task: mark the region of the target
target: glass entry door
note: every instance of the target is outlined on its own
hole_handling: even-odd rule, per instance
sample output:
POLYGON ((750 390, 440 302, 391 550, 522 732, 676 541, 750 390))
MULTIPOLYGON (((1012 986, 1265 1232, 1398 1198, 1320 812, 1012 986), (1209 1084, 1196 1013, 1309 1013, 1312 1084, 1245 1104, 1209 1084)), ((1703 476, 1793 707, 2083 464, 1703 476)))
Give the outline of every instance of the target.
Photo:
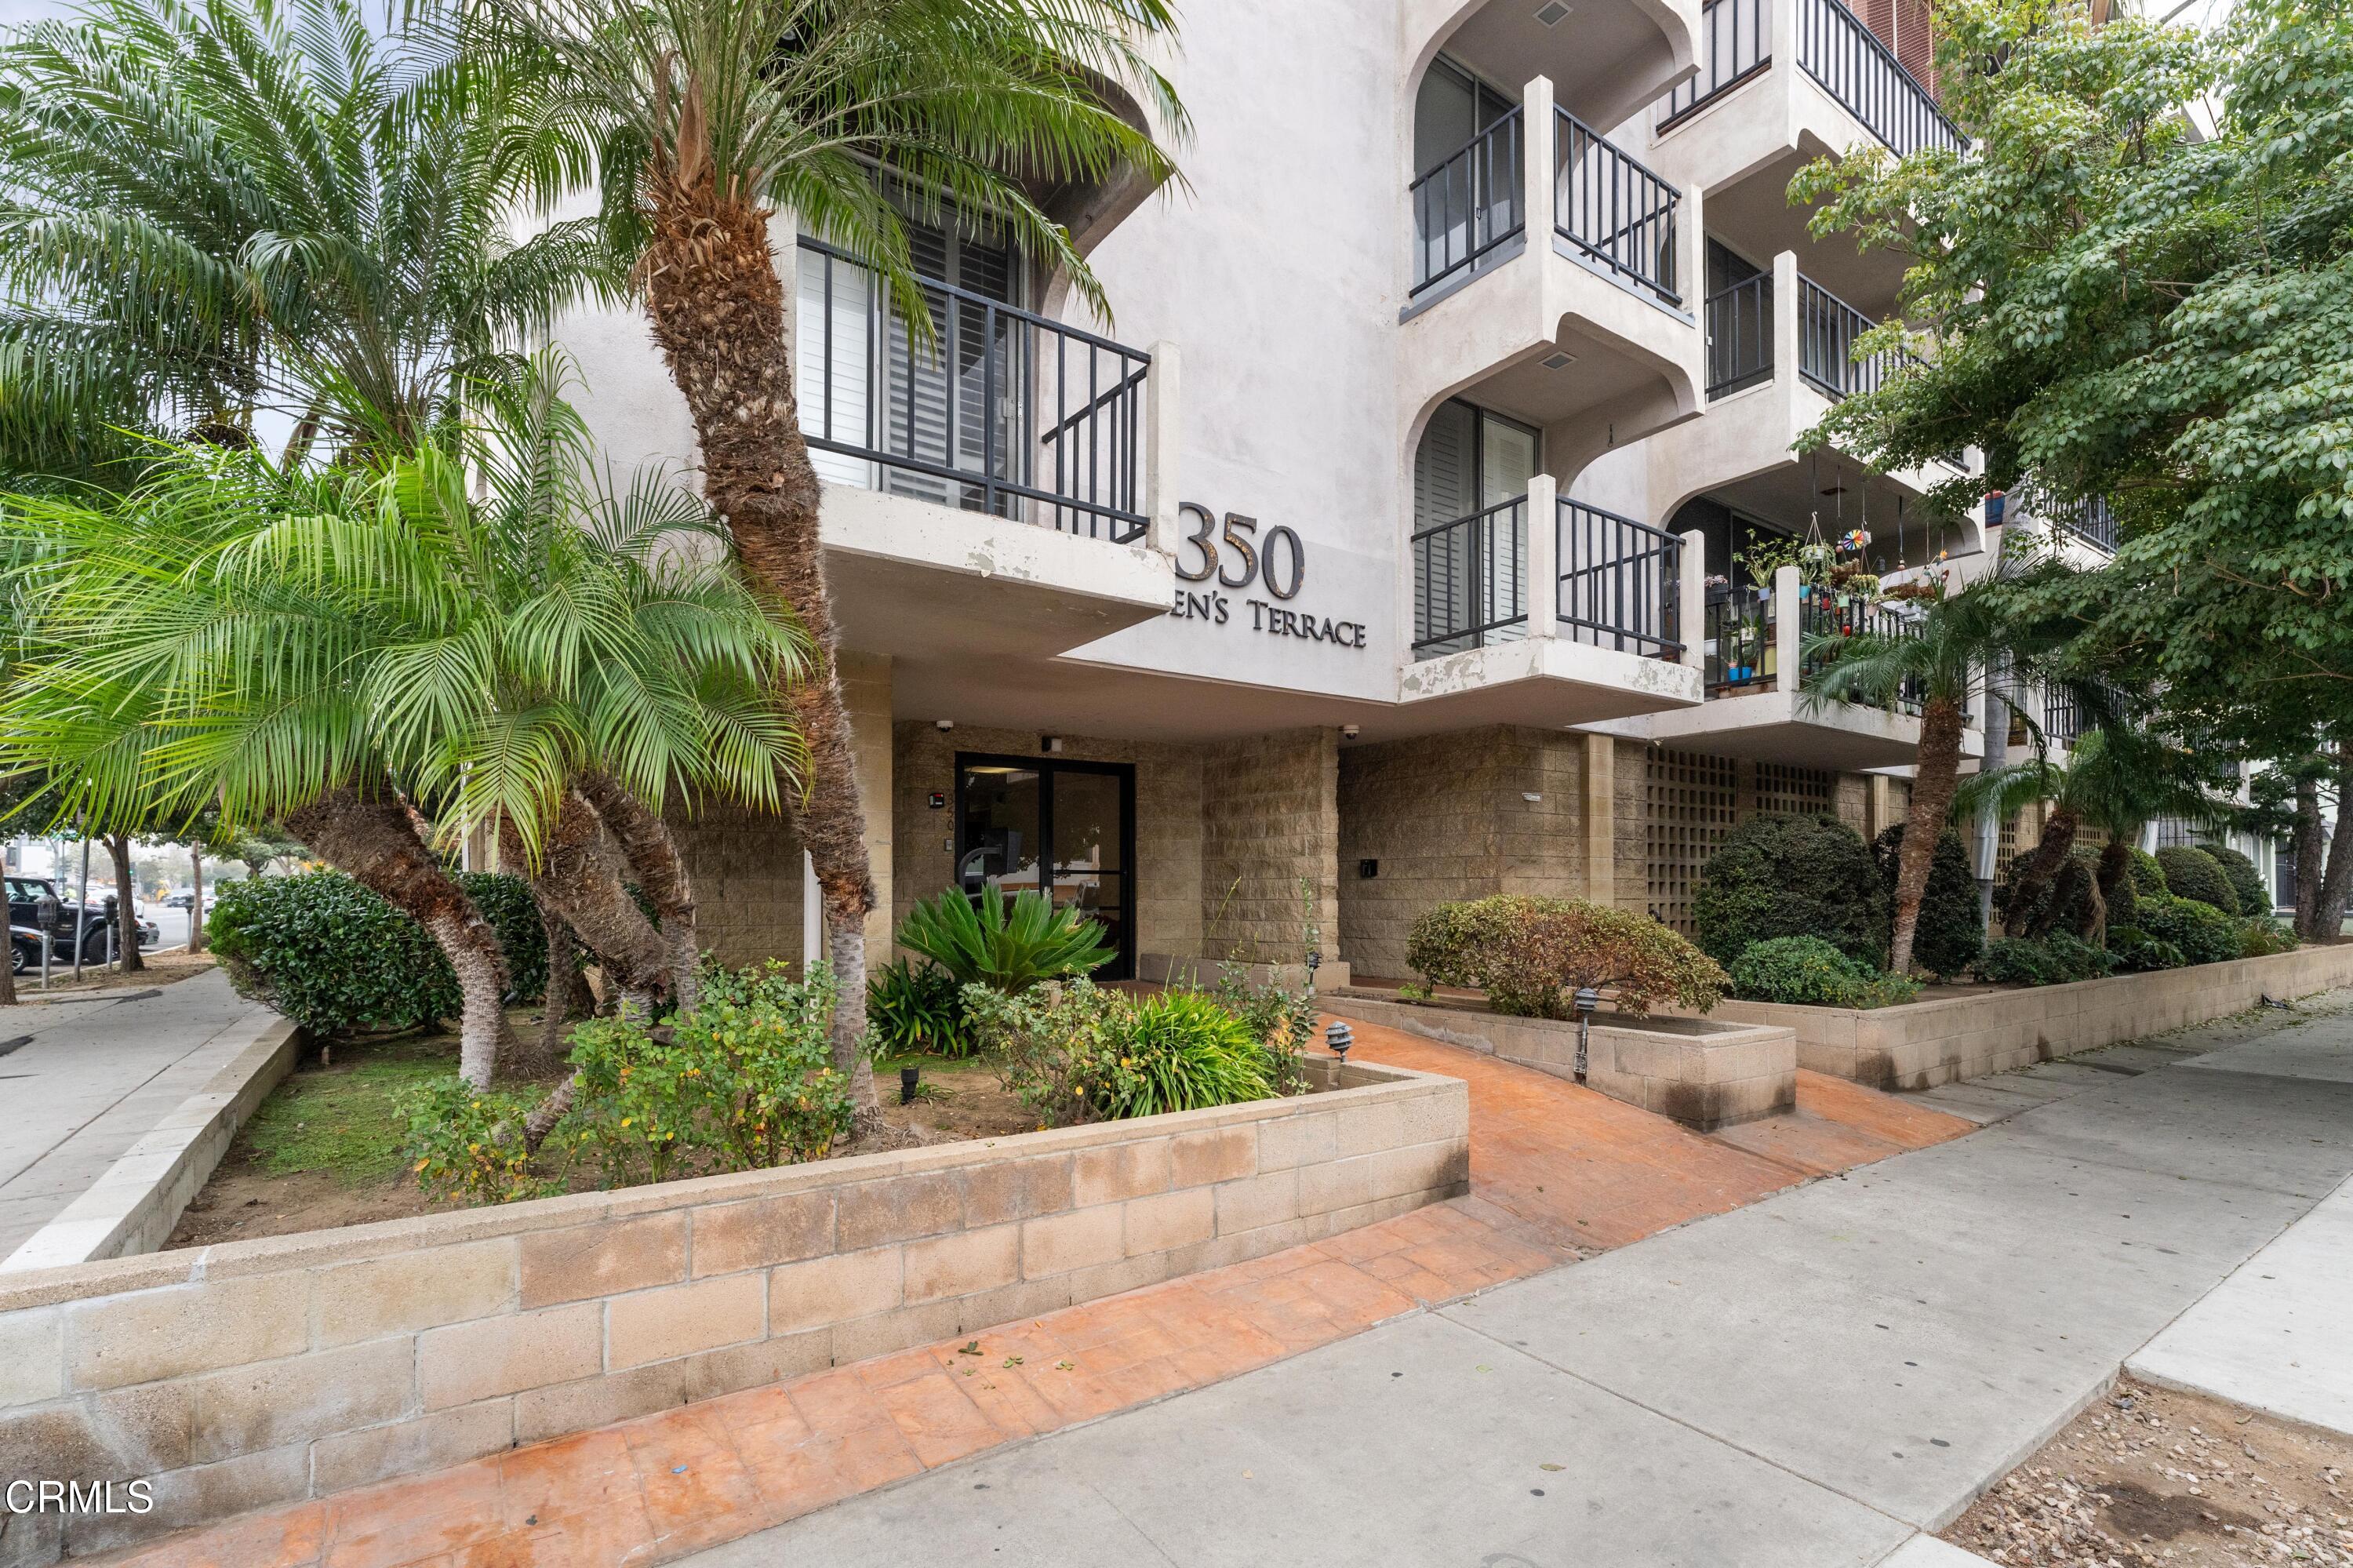
POLYGON ((1058 907, 1072 907, 1102 925, 1117 956, 1094 977, 1103 980, 1134 976, 1133 808, 1134 773, 1132 766, 959 754, 957 773, 956 874, 958 887, 974 898, 993 883, 1009 895, 1023 890, 1044 891, 1058 907))

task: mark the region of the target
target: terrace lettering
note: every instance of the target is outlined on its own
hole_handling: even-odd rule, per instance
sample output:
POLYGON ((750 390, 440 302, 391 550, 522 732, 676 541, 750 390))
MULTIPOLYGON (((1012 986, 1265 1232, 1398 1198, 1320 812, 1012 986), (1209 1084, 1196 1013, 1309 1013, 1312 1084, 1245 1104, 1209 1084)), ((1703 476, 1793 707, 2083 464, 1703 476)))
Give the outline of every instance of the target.
MULTIPOLYGON (((1305 553, 1296 532, 1280 524, 1260 535, 1257 519, 1228 512, 1221 521, 1208 505, 1182 502, 1179 515, 1199 524, 1181 543, 1192 546, 1198 561, 1189 564, 1181 546, 1175 571, 1184 582, 1204 584, 1202 590, 1177 589, 1170 611, 1174 618, 1224 625, 1233 619, 1233 600, 1219 588, 1240 591, 1258 583, 1276 600, 1288 601, 1299 594, 1305 581, 1305 553)), ((1240 601, 1250 609, 1251 629, 1261 633, 1362 650, 1367 646, 1365 623, 1296 611, 1252 596, 1240 601)))

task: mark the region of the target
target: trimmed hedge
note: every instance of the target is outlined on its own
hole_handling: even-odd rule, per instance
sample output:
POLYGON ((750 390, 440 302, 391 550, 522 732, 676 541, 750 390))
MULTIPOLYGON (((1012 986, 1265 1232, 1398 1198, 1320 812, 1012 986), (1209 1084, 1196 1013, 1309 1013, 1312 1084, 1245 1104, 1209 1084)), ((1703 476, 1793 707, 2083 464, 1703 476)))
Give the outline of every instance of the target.
POLYGON ((1419 919, 1409 941, 1408 960, 1430 984, 1478 988, 1498 1013, 1558 1019, 1570 1016, 1568 991, 1586 986, 1613 989, 1619 1011, 1640 1015, 1664 1000, 1704 1012, 1718 1001, 1729 981, 1715 961, 1669 928, 1645 916, 1584 901, 1509 895, 1437 906, 1419 919))
POLYGON ((2220 865, 2238 901, 2239 912, 2242 916, 2258 916, 2269 914, 2274 902, 2255 863, 2241 851, 2223 845, 2201 846, 2206 854, 2220 865))
POLYGON ((1864 967, 1817 937, 1783 937, 1751 944, 1734 962, 1729 971, 1736 993, 1744 998, 1762 1001, 1866 1009, 1909 1001, 1917 994, 1918 984, 1908 978, 1884 974, 1864 967))
POLYGON ((2154 855, 2135 846, 2129 850, 2133 882, 2137 895, 2167 894, 2173 892, 2166 881, 2161 865, 2154 855))
MULTIPOLYGON (((1939 977, 1957 977, 1968 973, 1984 948, 1985 934, 1977 885, 1967 848, 1958 832, 1949 826, 1940 834, 1915 927, 1913 959, 1920 967, 1939 977)), ((1894 888, 1897 878, 1905 825, 1899 823, 1881 832, 1872 847, 1889 905, 1888 918, 1892 926, 1894 888)))
POLYGON ((2141 895, 2137 902, 2136 923, 2138 929, 2153 939, 2171 945, 2181 953, 2184 964, 2195 964, 2227 961, 2241 957, 2242 942, 2239 921, 2208 904, 2177 895, 2160 894, 2141 895))
POLYGON ((2176 896, 2192 899, 2233 916, 2241 913, 2237 895, 2221 863, 2202 848, 2178 844, 2156 852, 2168 891, 2176 896))
POLYGON ((1764 814, 1736 825, 1704 866, 1694 895, 1694 928, 1697 946, 1720 964, 1730 964, 1752 943, 1782 937, 1812 936, 1826 940, 1848 957, 1875 969, 1885 963, 1890 921, 1888 895, 1869 848, 1856 832, 1834 817, 1764 814))
POLYGON ((2103 977, 2114 970, 2116 961, 2107 950, 2091 945, 2063 930, 2054 929, 2042 939, 2001 938, 1989 944, 1977 968, 1983 978, 1995 983, 2036 986, 2067 983, 2103 977))
MULTIPOLYGON (((240 994, 265 1002, 317 1035, 415 1028, 458 1016, 463 1004, 455 976, 438 948, 416 922, 343 873, 319 872, 287 877, 247 878, 220 885, 217 905, 206 921, 206 938, 240 994)), ((509 874, 461 874, 458 881, 497 932, 510 969, 512 1003, 537 1000, 545 983, 545 934, 525 881, 509 874)))

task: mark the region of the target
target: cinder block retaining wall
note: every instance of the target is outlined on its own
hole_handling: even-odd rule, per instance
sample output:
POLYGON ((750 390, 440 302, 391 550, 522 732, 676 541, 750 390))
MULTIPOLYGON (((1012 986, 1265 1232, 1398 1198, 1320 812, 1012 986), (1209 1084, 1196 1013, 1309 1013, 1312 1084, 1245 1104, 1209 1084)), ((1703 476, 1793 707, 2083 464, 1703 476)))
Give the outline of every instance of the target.
POLYGON ((1796 1032, 1799 1065, 1885 1088, 1915 1089, 1989 1074, 2223 1017, 2256 1005, 2264 995, 2282 1000, 2353 984, 2353 942, 2234 961, 2045 987, 1949 997, 1865 1012, 1736 1001, 1720 1003, 1714 1016, 1788 1027, 1796 1032))
MULTIPOLYGON (((1706 1132, 1794 1108, 1797 1035, 1787 1024, 1661 1018, 1650 1028, 1619 1015, 1603 1014, 1616 1022, 1593 1023, 1588 1039, 1586 1086, 1706 1132)), ((1348 991, 1324 999, 1327 1012, 1469 1047, 1563 1076, 1574 1077, 1577 1029, 1575 1022, 1500 1015, 1471 1002, 1403 1003, 1380 994, 1348 991)))
POLYGON ((153 1512, 56 1520, 14 1520, 0 1562, 37 1562, 412 1472, 982 1328, 1272 1252, 1461 1193, 1468 1178, 1468 1094, 1461 1081, 1388 1067, 1311 1063, 1329 1089, 1308 1097, 490 1208, 29 1272, 0 1279, 0 1484, 12 1478, 154 1483, 153 1512))

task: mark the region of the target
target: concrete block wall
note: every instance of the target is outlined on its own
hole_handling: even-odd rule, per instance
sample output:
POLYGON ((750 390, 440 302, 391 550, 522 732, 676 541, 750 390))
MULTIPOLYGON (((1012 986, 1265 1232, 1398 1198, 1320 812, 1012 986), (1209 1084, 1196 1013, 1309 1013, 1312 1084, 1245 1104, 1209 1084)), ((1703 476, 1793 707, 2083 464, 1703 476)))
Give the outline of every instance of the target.
POLYGON ((2284 1000, 2353 984, 2353 943, 2227 962, 2052 986, 1928 1000, 1883 1009, 1858 1011, 1736 1001, 1720 1002, 1715 1016, 1795 1030, 1799 1065, 1889 1089, 1916 1089, 1995 1073, 2223 1017, 2256 1005, 2264 996, 2284 1000))
POLYGON ((1237 954, 1247 961, 1292 962, 1301 957, 1303 916, 1312 919, 1330 956, 1339 941, 1338 880, 1338 737, 1336 730, 1322 726, 1210 743, 1202 747, 1201 857, 1202 958, 1218 960, 1237 954))
POLYGON ((55 1517, 5 1540, 10 1566, 105 1551, 155 1532, 375 1482, 994 1325, 1292 1246, 1462 1192, 1468 1184, 1468 1091, 1460 1080, 1326 1059, 1309 1064, 1322 1093, 1287 1099, 536 1202, 30 1272, 0 1283, 0 1475, 90 1483, 152 1481, 152 1513, 55 1517))

